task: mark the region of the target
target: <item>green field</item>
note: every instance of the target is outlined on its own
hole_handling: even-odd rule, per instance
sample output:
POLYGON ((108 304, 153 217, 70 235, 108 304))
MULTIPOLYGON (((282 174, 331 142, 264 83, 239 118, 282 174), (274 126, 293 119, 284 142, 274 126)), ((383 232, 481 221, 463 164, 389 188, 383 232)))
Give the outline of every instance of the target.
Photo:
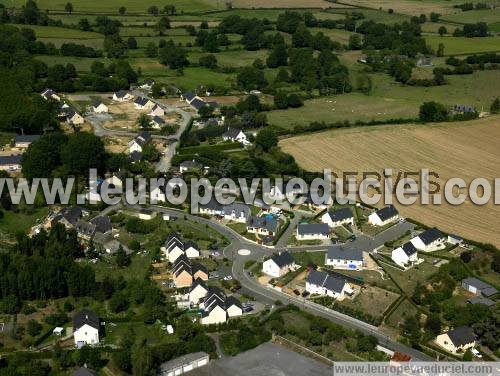
POLYGON ((484 22, 488 24, 500 22, 500 8, 493 9, 475 10, 446 15, 442 17, 442 21, 446 21, 460 23, 469 23, 484 22))
MULTIPOLYGON (((224 51, 219 53, 213 54, 216 56, 219 66, 223 66, 240 67, 251 65, 255 59, 260 59, 265 62, 268 55, 268 51, 266 50, 251 51, 241 50, 232 50, 230 51, 224 51)), ((197 63, 201 56, 208 55, 204 52, 194 52, 189 54, 189 58, 190 62, 197 63)))
MULTIPOLYGON (((73 13, 84 13, 107 12, 118 13, 118 8, 122 6, 126 6, 128 13, 146 13, 148 8, 153 5, 159 6, 160 8, 164 5, 151 0, 144 2, 133 0, 122 0, 118 1, 112 0, 103 1, 93 0, 73 0, 73 13)), ((204 11, 217 9, 217 3, 209 0, 172 0, 167 3, 175 6, 178 12, 183 11, 204 11)), ((51 11, 64 11, 67 0, 39 0, 37 2, 39 9, 47 9, 51 11)), ((25 0, 10 0, 12 1, 1 0, 7 6, 13 6, 20 7, 25 4, 25 0)), ((225 7, 224 3, 220 3, 221 8, 225 7)))
POLYGON ((346 31, 347 30, 336 29, 314 28, 310 28, 310 29, 312 33, 321 32, 327 36, 332 40, 343 44, 348 44, 350 36, 357 33, 346 31))
POLYGON ((19 24, 11 24, 14 26, 21 28, 28 28, 34 30, 37 38, 54 38, 61 39, 59 38, 78 39, 102 39, 104 35, 94 32, 86 32, 81 30, 75 29, 57 27, 49 26, 29 25, 19 24))
POLYGON ((268 113, 268 119, 270 123, 286 128, 291 128, 298 123, 304 125, 314 121, 332 122, 347 120, 353 122, 357 120, 384 120, 394 118, 413 118, 418 116, 419 108, 422 102, 434 100, 451 106, 458 103, 466 103, 481 108, 488 108, 493 100, 498 94, 497 88, 490 84, 498 80, 498 71, 477 71, 470 75, 458 76, 446 76, 448 84, 442 86, 430 87, 404 86, 396 82, 389 76, 385 74, 372 74, 374 88, 371 94, 352 93, 329 97, 306 100, 303 107, 297 109, 277 110, 268 113))
POLYGON ((401 23, 405 21, 409 21, 410 16, 402 15, 404 14, 393 13, 391 14, 386 11, 379 10, 373 9, 361 9, 352 8, 348 9, 331 9, 314 15, 318 18, 329 18, 335 15, 339 18, 344 18, 344 13, 357 12, 361 13, 366 17, 362 20, 358 21, 358 24, 366 20, 372 20, 376 22, 384 23, 388 24, 401 23))
POLYGON ((500 51, 500 37, 467 38, 463 37, 437 36, 426 36, 425 38, 428 44, 435 50, 437 49, 439 44, 443 43, 445 47, 444 52, 446 56, 453 55, 468 54, 500 51))

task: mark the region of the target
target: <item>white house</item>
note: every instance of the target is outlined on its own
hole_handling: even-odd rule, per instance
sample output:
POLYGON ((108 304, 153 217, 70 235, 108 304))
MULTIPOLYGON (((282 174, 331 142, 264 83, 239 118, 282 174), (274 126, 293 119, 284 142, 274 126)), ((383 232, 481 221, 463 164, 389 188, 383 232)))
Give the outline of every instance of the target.
POLYGON ((161 129, 166 124, 164 119, 158 116, 154 116, 151 120, 150 123, 151 127, 155 129, 161 129))
POLYGON ((192 169, 201 170, 203 169, 203 165, 202 164, 197 162, 194 160, 188 160, 180 163, 179 168, 180 173, 183 173, 188 171, 189 170, 194 170, 192 169))
POLYGON ((165 242, 164 248, 163 252, 165 257, 172 263, 179 257, 184 254, 184 244, 180 239, 177 234, 171 234, 165 242))
POLYGON ((203 310, 201 321, 201 324, 205 325, 222 323, 226 322, 228 318, 239 316, 243 314, 242 306, 239 300, 232 296, 227 297, 222 290, 216 287, 210 287, 209 290, 200 306, 203 310))
POLYGON ((351 286, 343 279, 339 277, 333 276, 324 271, 320 271, 312 270, 309 274, 306 280, 306 291, 312 294, 321 295, 325 295, 333 298, 343 300, 346 295, 351 296, 354 292, 351 286))
POLYGON ((325 257, 325 265, 332 266, 335 268, 342 269, 359 270, 364 267, 364 260, 363 251, 359 249, 345 249, 342 247, 334 246, 329 247, 325 257))
POLYGON ((144 208, 139 211, 139 216, 138 214, 139 219, 149 221, 147 220, 151 220, 156 216, 156 212, 150 209, 144 208))
POLYGON ((296 236, 297 240, 324 240, 329 238, 329 227, 325 222, 320 224, 298 224, 296 231, 296 236))
POLYGON ((189 294, 189 301, 194 305, 198 305, 202 299, 206 296, 209 290, 205 282, 201 279, 196 279, 193 283, 190 289, 189 294))
POLYGON ((147 132, 141 132, 141 133, 128 143, 129 150, 129 154, 133 154, 131 153, 136 152, 142 153, 142 150, 145 144, 149 142, 151 139, 151 135, 147 132))
POLYGON ((439 249, 443 248, 446 238, 440 231, 435 228, 430 228, 415 237, 411 239, 411 243, 419 250, 425 252, 430 252, 439 249))
POLYGON ((417 250, 411 242, 407 242, 399 247, 393 250, 391 256, 392 260, 398 265, 403 266, 401 267, 406 267, 414 263, 418 262, 418 257, 417 250))
POLYGON ((108 113, 108 108, 103 102, 99 100, 95 100, 92 104, 92 108, 93 112, 98 113, 108 113))
POLYGON ((72 107, 68 108, 66 112, 67 116, 67 122, 74 125, 79 125, 84 123, 84 118, 80 115, 72 108, 70 108, 72 107))
POLYGON ((152 108, 149 114, 149 116, 153 116, 151 117, 158 116, 165 116, 165 112, 163 108, 156 104, 152 107, 152 108))
POLYGON ((46 100, 52 99, 58 101, 62 100, 61 99, 61 98, 56 92, 49 88, 47 88, 42 91, 41 96, 46 100))
POLYGON ((149 110, 151 110, 155 105, 156 104, 147 98, 141 97, 137 97, 134 101, 134 105, 136 109, 140 110, 144 109, 149 110))
POLYGON ((390 223, 397 221, 399 218, 399 214, 395 207, 391 205, 389 205, 370 214, 368 218, 368 223, 374 226, 384 226, 390 223))
POLYGON ((184 252, 188 258, 196 258, 200 257, 200 252, 199 247, 194 241, 190 240, 184 243, 184 252))
POLYGON ((354 225, 354 216, 350 208, 343 208, 336 210, 330 210, 323 214, 321 218, 322 222, 327 224, 330 227, 337 227, 346 224, 350 225, 354 225))
POLYGON ((205 297, 201 307, 203 310, 201 321, 201 323, 205 325, 223 323, 227 321, 227 314, 225 304, 226 297, 224 293, 221 289, 214 287, 210 287, 209 291, 205 297))
POLYGON ((40 135, 16 135, 14 140, 16 149, 17 148, 28 148, 29 146, 30 145, 41 137, 40 135))
POLYGON ((73 333, 75 345, 79 348, 85 345, 97 345, 100 340, 99 333, 100 335, 100 320, 98 316, 93 312, 89 310, 85 309, 76 314, 73 319, 73 333))
POLYGON ((120 90, 120 91, 114 93, 113 96, 113 100, 116 101, 121 102, 125 102, 133 98, 133 95, 124 90, 120 90))
POLYGON ((464 353, 467 349, 472 348, 476 345, 476 340, 474 332, 472 328, 468 327, 458 327, 437 336, 435 342, 441 347, 447 351, 454 354, 460 353, 464 353))
POLYGON ((243 311, 241 303, 239 300, 232 296, 228 296, 230 297, 227 297, 225 302, 227 315, 228 315, 228 318, 240 316, 243 314, 243 311))
POLYGON ((143 89, 147 91, 151 91, 153 86, 155 83, 155 81, 151 79, 147 79, 144 83, 139 86, 139 88, 143 89))
POLYGON ((0 170, 13 172, 21 170, 21 163, 22 155, 20 154, 15 154, 17 155, 0 156, 0 170))
POLYGON ((247 145, 251 143, 247 140, 247 137, 244 132, 240 129, 232 128, 228 128, 228 129, 222 136, 224 141, 238 142, 244 144, 242 145, 247 145))
POLYGON ((453 245, 464 245, 465 242, 463 238, 457 235, 451 234, 449 234, 447 240, 447 242, 453 245))
POLYGON ((275 278, 278 278, 286 274, 291 271, 295 270, 296 266, 295 262, 293 258, 289 253, 285 251, 263 262, 262 269, 263 273, 275 278))

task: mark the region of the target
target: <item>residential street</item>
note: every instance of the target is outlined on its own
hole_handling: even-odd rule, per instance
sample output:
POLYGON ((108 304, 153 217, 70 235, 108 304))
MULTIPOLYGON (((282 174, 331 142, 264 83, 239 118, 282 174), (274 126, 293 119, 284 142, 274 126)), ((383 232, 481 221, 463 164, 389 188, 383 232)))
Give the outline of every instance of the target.
MULTIPOLYGON (((184 131, 190 122, 192 117, 190 113, 183 110, 175 106, 170 106, 159 102, 138 90, 133 90, 131 93, 135 96, 141 96, 154 102, 169 111, 177 112, 181 116, 181 120, 179 122, 179 128, 175 134, 167 136, 152 134, 152 138, 165 140, 168 145, 165 153, 157 163, 155 168, 157 172, 166 172, 170 168, 172 158, 175 153, 177 144, 180 136, 184 131)), ((84 118, 94 127, 94 134, 99 137, 110 136, 121 136, 134 137, 140 132, 133 132, 107 129, 103 124, 113 118, 108 114, 100 114, 90 113, 84 118)))
MULTIPOLYGON (((292 304, 314 314, 328 319, 341 325, 349 327, 377 337, 381 345, 395 351, 400 351, 411 355, 414 360, 428 361, 433 359, 425 354, 402 344, 379 332, 378 328, 352 317, 319 305, 301 298, 297 298, 261 285, 248 275, 244 270, 245 261, 252 260, 260 261, 265 257, 283 250, 283 248, 269 248, 261 246, 248 240, 231 229, 216 221, 189 214, 179 210, 158 206, 151 206, 150 209, 162 213, 167 213, 173 216, 183 216, 192 221, 209 225, 226 237, 232 243, 224 251, 224 256, 233 261, 232 273, 234 278, 238 279, 246 292, 262 301, 270 303, 280 299, 285 304, 292 304), (242 249, 250 250, 249 256, 242 256, 237 251, 242 249)), ((382 244, 403 234, 414 227, 411 223, 401 222, 372 238, 365 236, 359 236, 352 242, 347 243, 344 247, 371 250, 382 244)), ((312 247, 306 246, 292 248, 294 252, 309 250, 313 248, 318 250, 326 248, 322 246, 312 247)), ((139 210, 139 205, 131 207, 139 210)))

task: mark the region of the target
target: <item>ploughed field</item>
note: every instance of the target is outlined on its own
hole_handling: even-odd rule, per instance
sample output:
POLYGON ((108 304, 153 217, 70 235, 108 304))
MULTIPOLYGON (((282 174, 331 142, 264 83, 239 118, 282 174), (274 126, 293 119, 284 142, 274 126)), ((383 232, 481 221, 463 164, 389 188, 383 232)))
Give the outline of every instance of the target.
MULTIPOLYGON (((422 168, 427 168, 439 174, 437 181, 443 185, 446 180, 452 177, 459 177, 468 182, 477 177, 488 178, 493 188, 493 179, 500 176, 500 116, 490 117, 468 122, 419 125, 399 125, 362 127, 340 130, 335 130, 289 138, 280 141, 280 146, 284 151, 293 155, 302 168, 312 171, 320 171, 325 168, 334 169, 337 173, 345 171, 373 171, 382 172, 384 168, 392 168, 395 176, 398 171, 418 171, 422 168)), ((492 199, 488 205, 477 206, 468 201, 459 206, 453 206, 446 203, 439 205, 423 205, 417 204, 409 206, 396 205, 402 214, 429 225, 437 226, 445 231, 458 234, 468 238, 500 246, 500 205, 494 206, 492 199)))

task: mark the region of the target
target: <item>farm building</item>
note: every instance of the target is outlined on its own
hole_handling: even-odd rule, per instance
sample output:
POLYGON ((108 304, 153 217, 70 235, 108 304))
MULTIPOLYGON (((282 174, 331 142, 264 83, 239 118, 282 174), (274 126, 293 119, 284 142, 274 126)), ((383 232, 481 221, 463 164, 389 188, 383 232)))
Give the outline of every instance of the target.
POLYGON ((482 295, 486 297, 490 297, 498 293, 498 290, 492 286, 478 279, 473 277, 469 277, 462 280, 461 284, 462 288, 476 295, 482 295))
POLYGON ((162 363, 159 368, 158 372, 158 376, 176 376, 190 371, 197 368, 205 366, 209 363, 209 355, 204 352, 193 353, 184 355, 178 358, 173 359, 167 362, 162 363))

